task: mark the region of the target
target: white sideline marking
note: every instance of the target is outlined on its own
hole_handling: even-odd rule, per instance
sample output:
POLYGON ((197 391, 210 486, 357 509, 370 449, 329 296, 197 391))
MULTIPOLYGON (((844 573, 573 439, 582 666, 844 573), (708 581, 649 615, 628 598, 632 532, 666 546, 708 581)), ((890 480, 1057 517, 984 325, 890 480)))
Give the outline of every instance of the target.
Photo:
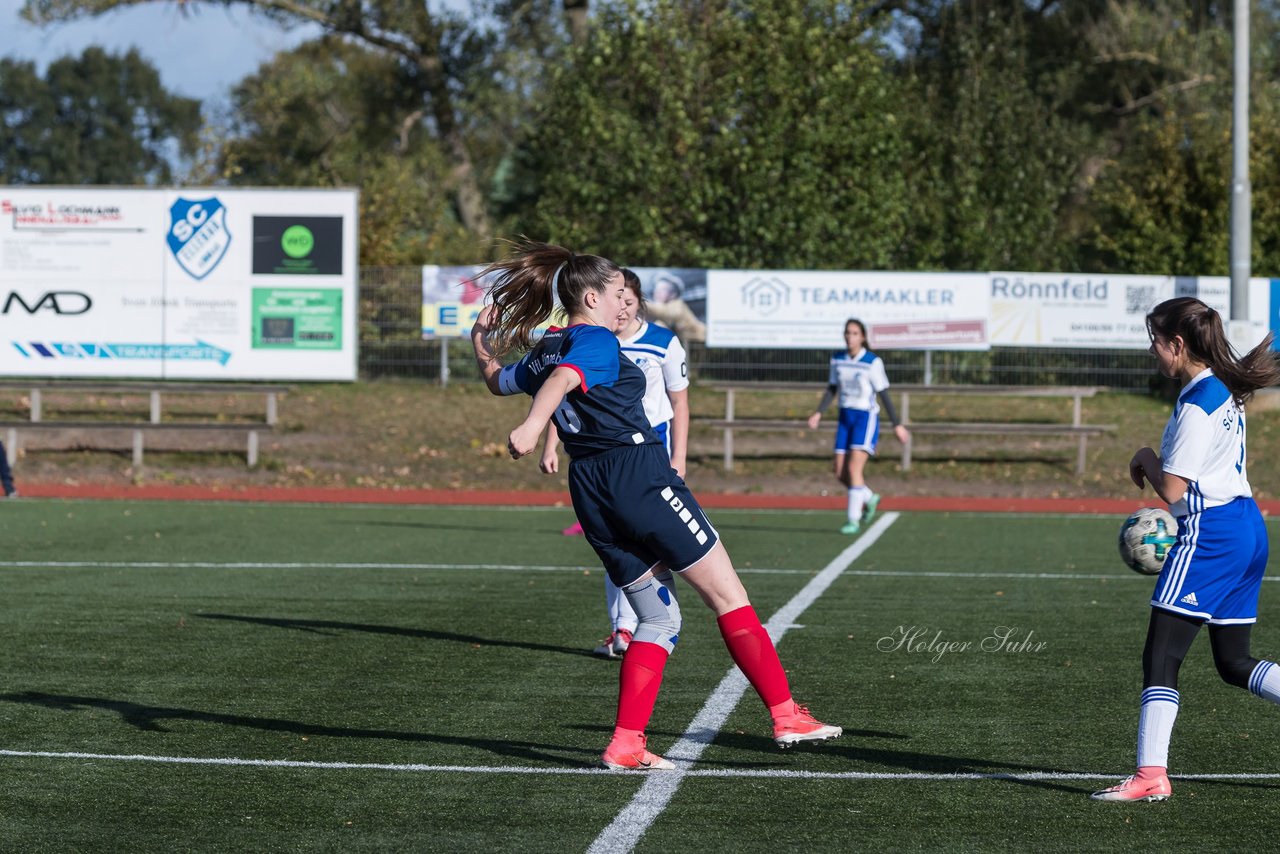
MULTIPOLYGON (((284 569, 429 570, 547 572, 602 573, 602 567, 550 565, 429 563, 315 562, 153 562, 127 561, 0 561, 0 569, 84 568, 163 569, 284 569)), ((1141 581, 1149 583, 1154 577, 1131 572, 1079 573, 880 570, 847 570, 844 574, 864 577, 999 579, 1141 581)), ((739 574, 813 575, 811 570, 763 567, 734 567, 739 574)), ((1280 582, 1279 576, 1264 576, 1263 582, 1280 582)))
MULTIPOLYGON (((588 854, 612 854, 631 851, 651 824, 665 808, 693 764, 715 737, 747 688, 749 682, 736 666, 729 671, 673 747, 664 753, 676 766, 676 770, 648 776, 632 800, 600 834, 588 849, 588 854)), ((775 645, 811 604, 897 520, 899 513, 886 513, 878 522, 834 559, 771 617, 766 627, 775 645)))
MULTIPOLYGON (((572 776, 629 776, 625 773, 596 768, 438 765, 411 763, 332 762, 295 760, 274 760, 90 753, 86 752, 61 752, 0 749, 0 756, 23 758, 39 758, 141 762, 164 764, 203 765, 321 770, 366 770, 425 773, 461 773, 572 776)), ((912 772, 826 772, 755 769, 691 769, 684 772, 685 776, 708 778, 793 779, 872 781, 921 781, 932 782, 975 781, 1102 780, 1123 776, 1123 772, 1100 773, 1066 772, 979 773, 975 772, 940 773, 912 772)), ((1170 779, 1211 781, 1216 780, 1280 780, 1280 773, 1233 773, 1229 774, 1170 774, 1170 779)))
MULTIPOLYGON (((421 563, 358 563, 336 562, 153 562, 119 561, 0 561, 0 568, 113 568, 138 569, 363 569, 499 571, 580 572, 603 572, 602 567, 548 565, 421 563)), ((808 570, 773 568, 742 568, 737 570, 741 574, 813 574, 808 570)))

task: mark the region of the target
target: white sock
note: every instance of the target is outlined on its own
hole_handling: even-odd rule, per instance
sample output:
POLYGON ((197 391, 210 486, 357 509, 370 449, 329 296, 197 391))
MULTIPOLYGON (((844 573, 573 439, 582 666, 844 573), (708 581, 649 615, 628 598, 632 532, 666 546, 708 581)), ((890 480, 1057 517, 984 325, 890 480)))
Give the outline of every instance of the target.
POLYGON ((848 521, 858 521, 861 515, 863 503, 863 497, 861 491, 861 487, 848 488, 847 497, 848 502, 847 507, 848 521))
POLYGON ((1168 750, 1172 731, 1179 707, 1179 693, 1173 688, 1153 686, 1143 690, 1141 697, 1141 708, 1138 734, 1137 767, 1150 766, 1168 767, 1168 750))
POLYGON ((1280 670, 1273 662, 1262 660, 1254 669, 1250 677, 1248 685, 1250 691, 1258 696, 1275 703, 1280 704, 1280 670))
POLYGON ((606 575, 605 582, 607 610, 609 614, 611 625, 614 631, 623 630, 634 633, 638 625, 638 618, 630 603, 620 589, 606 575))

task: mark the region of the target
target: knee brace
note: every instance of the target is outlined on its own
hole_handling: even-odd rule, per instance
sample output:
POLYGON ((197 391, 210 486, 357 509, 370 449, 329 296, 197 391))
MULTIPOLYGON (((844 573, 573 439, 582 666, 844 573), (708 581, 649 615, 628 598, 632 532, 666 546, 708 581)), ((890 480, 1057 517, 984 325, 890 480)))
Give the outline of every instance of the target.
POLYGON ((661 646, 669 653, 673 652, 681 626, 681 615, 676 595, 672 574, 668 571, 622 588, 623 592, 636 614, 639 622, 633 636, 634 641, 648 642, 661 646))

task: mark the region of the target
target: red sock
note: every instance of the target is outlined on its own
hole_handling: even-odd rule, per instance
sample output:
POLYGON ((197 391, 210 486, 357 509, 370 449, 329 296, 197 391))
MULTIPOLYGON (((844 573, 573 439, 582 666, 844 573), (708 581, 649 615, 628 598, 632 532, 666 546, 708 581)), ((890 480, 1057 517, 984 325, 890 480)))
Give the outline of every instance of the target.
POLYGON ((642 731, 646 728, 656 702, 668 653, 662 646, 653 643, 633 640, 628 647, 621 664, 620 683, 616 727, 624 729, 642 731))
POLYGON ((787 679, 771 639, 759 621, 753 607, 745 606, 720 616, 717 621, 723 638, 732 658, 767 706, 772 707, 791 699, 791 694, 787 679))

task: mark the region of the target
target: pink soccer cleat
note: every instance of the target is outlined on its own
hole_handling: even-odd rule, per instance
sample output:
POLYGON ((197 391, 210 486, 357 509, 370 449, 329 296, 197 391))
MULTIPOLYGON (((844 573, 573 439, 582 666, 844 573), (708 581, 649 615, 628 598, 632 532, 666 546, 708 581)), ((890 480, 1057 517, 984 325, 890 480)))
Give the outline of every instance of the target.
POLYGON ((592 651, 594 655, 612 659, 621 658, 629 646, 632 639, 632 632, 624 629, 619 629, 605 638, 601 645, 595 647, 592 651))
POLYGON ((622 771, 662 771, 675 769, 674 764, 662 757, 646 750, 647 738, 643 734, 635 738, 620 738, 616 735, 602 755, 602 764, 606 769, 622 771))
POLYGON ((1167 800, 1172 794, 1170 782, 1167 775, 1162 774, 1156 777, 1142 778, 1137 775, 1130 776, 1114 786, 1090 794, 1091 799, 1102 801, 1122 801, 1127 802, 1142 801, 1153 802, 1167 800))
POLYGON ((579 536, 584 535, 584 531, 580 523, 580 522, 575 521, 572 525, 562 530, 562 534, 565 536, 579 536))
POLYGON ((801 742, 817 742, 839 737, 843 731, 841 727, 822 723, 812 716, 806 707, 793 703, 793 712, 774 719, 773 734, 775 742, 778 746, 785 749, 801 742))

